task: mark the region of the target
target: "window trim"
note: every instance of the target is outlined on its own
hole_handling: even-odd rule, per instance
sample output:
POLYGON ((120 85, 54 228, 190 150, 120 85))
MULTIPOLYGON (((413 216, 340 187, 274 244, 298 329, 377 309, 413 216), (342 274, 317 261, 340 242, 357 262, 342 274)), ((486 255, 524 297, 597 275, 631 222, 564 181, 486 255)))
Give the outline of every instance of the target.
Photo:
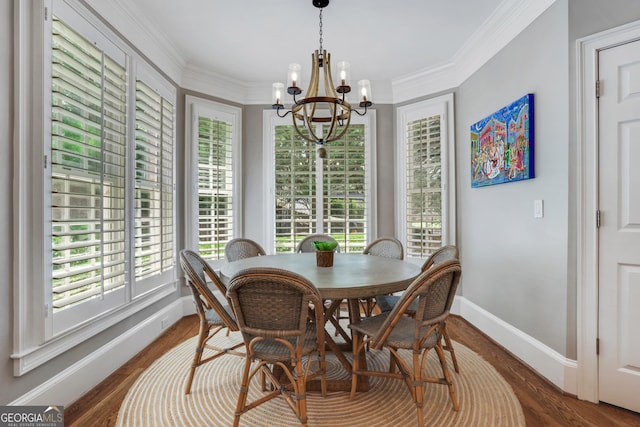
MULTIPOLYGON (((45 106, 51 97, 46 92, 51 71, 50 56, 51 44, 48 36, 51 32, 53 3, 58 8, 82 18, 85 26, 89 26, 100 37, 113 36, 108 39, 127 55, 129 85, 138 77, 135 66, 145 64, 143 59, 77 0, 35 0, 27 2, 15 2, 14 15, 16 45, 14 65, 14 157, 13 214, 15 226, 13 236, 14 253, 13 298, 14 313, 13 322, 13 349, 12 354, 14 375, 19 377, 167 296, 174 294, 178 290, 177 257, 174 262, 174 272, 170 280, 142 296, 133 297, 131 293, 131 277, 127 282, 127 299, 125 303, 107 311, 92 319, 77 324, 71 329, 53 335, 50 331, 52 319, 50 304, 47 308, 51 290, 44 262, 52 256, 46 253, 46 240, 50 233, 46 228, 48 216, 45 195, 50 188, 44 167, 48 159, 47 149, 51 147, 46 138, 52 113, 45 106)), ((172 102, 176 104, 176 88, 158 75, 164 87, 172 93, 172 102)), ((174 244, 177 248, 178 229, 174 234, 174 244)), ((128 115, 129 125, 134 111, 130 108, 128 115)))
MULTIPOLYGON (((275 175, 272 173, 275 169, 274 139, 276 126, 292 124, 290 117, 281 118, 272 110, 263 110, 263 178, 265 199, 263 201, 264 211, 262 228, 264 247, 267 253, 275 253, 275 242, 273 228, 275 221, 275 175)), ((377 209, 376 132, 376 109, 370 109, 365 116, 352 115, 351 124, 364 124, 365 136, 365 162, 367 193, 368 202, 365 211, 365 218, 367 218, 367 226, 366 235, 369 242, 377 236, 377 209)), ((322 180, 322 172, 316 169, 316 179, 322 180)), ((330 142, 326 148, 330 150, 330 142)))
MULTIPOLYGON (((198 158, 198 126, 195 125, 199 112, 206 112, 207 116, 231 122, 233 131, 232 136, 233 200, 233 237, 242 237, 243 233, 242 220, 242 197, 243 193, 242 176, 242 109, 237 107, 193 96, 187 95, 185 99, 185 186, 186 190, 185 195, 185 247, 198 252, 198 170, 197 166, 198 158)), ((225 260, 209 261, 213 268, 219 268, 225 260)))
MULTIPOLYGON (((442 244, 456 244, 456 194, 455 165, 455 129, 454 106, 454 95, 452 93, 397 108, 396 131, 396 147, 395 151, 396 165, 396 232, 399 240, 406 246, 406 183, 406 148, 407 144, 406 133, 407 124, 411 121, 438 114, 442 117, 441 139, 442 173, 442 210, 444 223, 442 229, 442 244)), ((421 263, 423 258, 409 258, 421 263)))

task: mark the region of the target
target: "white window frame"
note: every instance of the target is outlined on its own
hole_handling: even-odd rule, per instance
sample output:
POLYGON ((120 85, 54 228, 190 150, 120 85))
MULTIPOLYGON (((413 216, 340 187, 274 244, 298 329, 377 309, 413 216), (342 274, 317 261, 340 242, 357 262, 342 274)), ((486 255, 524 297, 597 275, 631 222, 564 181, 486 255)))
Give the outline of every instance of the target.
MULTIPOLYGON (((455 134, 454 111, 454 95, 452 93, 397 108, 396 163, 396 226, 398 238, 406 248, 407 227, 406 222, 406 193, 407 189, 406 174, 407 144, 406 129, 409 122, 436 115, 441 117, 441 141, 442 217, 442 245, 455 244, 456 240, 456 194, 455 165, 455 134)), ((408 257, 408 260, 412 260, 417 263, 423 263, 423 258, 408 257)))
MULTIPOLYGON (((233 131, 232 136, 233 190, 232 194, 233 216, 233 237, 239 237, 243 236, 242 219, 242 150, 241 146, 242 136, 242 110, 236 107, 187 95, 185 105, 185 173, 186 181, 185 204, 186 234, 185 239, 186 247, 197 252, 199 243, 198 234, 198 127, 197 123, 198 117, 203 116, 231 123, 233 131)), ((210 262, 213 268, 219 268, 225 260, 215 260, 210 262)))
MULTIPOLYGON (((14 375, 19 376, 28 372, 165 297, 177 291, 177 260, 175 256, 173 272, 158 286, 135 298, 132 274, 127 275, 124 302, 97 316, 77 321, 74 327, 54 333, 52 326, 53 314, 50 302, 51 284, 49 268, 51 261, 51 231, 47 221, 50 216, 49 196, 50 192, 49 172, 46 168, 50 149, 51 98, 50 91, 51 67, 51 46, 50 37, 53 14, 63 17, 65 21, 83 34, 108 42, 126 55, 128 91, 127 134, 130 139, 132 134, 131 124, 135 122, 135 111, 131 99, 135 100, 136 65, 144 64, 144 60, 78 0, 34 0, 15 3, 14 14, 16 44, 15 59, 15 87, 14 168, 16 177, 14 181, 14 274, 13 278, 14 300, 13 345, 14 375)), ((154 72, 157 79, 163 83, 157 89, 168 90, 170 101, 176 106, 176 88, 154 72)), ((133 187, 127 187, 127 204, 131 200, 133 187)), ((178 237, 176 229, 174 233, 174 248, 178 237)), ((128 206, 127 215, 133 210, 128 206)))
MULTIPOLYGON (((293 125, 291 117, 279 117, 274 110, 263 110, 263 156, 264 208, 263 222, 262 226, 264 247, 268 253, 275 253, 275 237, 273 232, 275 221, 275 176, 273 172, 275 168, 275 127, 283 125, 293 125)), ((377 220, 376 149, 376 110, 370 109, 365 116, 351 115, 351 124, 359 124, 364 125, 365 137, 365 143, 366 197, 368 201, 365 210, 365 218, 367 218, 366 236, 369 242, 375 237, 377 228, 377 220)), ((322 195, 322 169, 316 168, 316 179, 319 184, 317 194, 322 195)), ((324 213, 320 212, 316 220, 317 227, 321 227, 324 213)), ((326 149, 331 150, 331 143, 327 143, 326 149)))

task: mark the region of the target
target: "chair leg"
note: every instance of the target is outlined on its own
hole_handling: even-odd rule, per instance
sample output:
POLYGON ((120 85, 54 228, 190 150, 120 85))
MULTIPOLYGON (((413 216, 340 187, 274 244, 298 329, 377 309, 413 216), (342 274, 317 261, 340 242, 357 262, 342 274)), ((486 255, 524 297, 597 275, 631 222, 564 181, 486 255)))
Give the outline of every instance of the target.
POLYGON ((249 383, 249 376, 251 365, 251 360, 248 356, 245 359, 245 366, 243 372, 241 386, 235 414, 234 419, 233 427, 238 427, 239 425, 240 417, 245 410, 248 391, 249 383))
POLYGON ((412 391, 413 397, 416 407, 419 426, 424 426, 424 413, 423 409, 424 401, 424 383, 422 377, 422 372, 420 360, 422 352, 418 351, 413 351, 413 369, 411 381, 413 385, 412 391))
POLYGON ((296 395, 297 411, 297 415, 302 427, 307 427, 307 415, 306 392, 306 377, 303 371, 302 363, 298 362, 295 367, 296 375, 296 381, 294 385, 294 392, 296 395))
POLYGON ((442 335, 445 342, 445 344, 444 349, 448 351, 450 353, 455 372, 459 374, 459 367, 455 354, 455 352, 448 334, 446 327, 446 323, 445 323, 442 329, 442 335))
POLYGON ((195 373, 197 367, 199 367, 202 359, 204 348, 204 343, 209 333, 209 327, 201 322, 199 332, 198 338, 198 342, 188 376, 184 391, 185 394, 190 394, 191 388, 195 373))
POLYGON ((352 359, 352 376, 350 396, 350 400, 354 399, 357 388, 358 382, 358 378, 357 371, 360 369, 359 364, 359 352, 361 348, 361 343, 364 337, 358 332, 354 331, 352 337, 352 352, 353 356, 352 359))
POLYGON ((448 387, 450 396, 454 410, 457 411, 459 410, 459 405, 457 399, 455 388, 450 374, 448 369, 445 356, 444 351, 440 343, 435 347, 442 369, 446 383, 448 387))

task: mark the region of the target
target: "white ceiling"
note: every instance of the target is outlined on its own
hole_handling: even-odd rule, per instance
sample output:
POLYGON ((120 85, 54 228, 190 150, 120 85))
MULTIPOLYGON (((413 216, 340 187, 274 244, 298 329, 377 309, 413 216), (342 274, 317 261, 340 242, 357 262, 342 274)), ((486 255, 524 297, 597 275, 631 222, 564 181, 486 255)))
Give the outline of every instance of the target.
MULTIPOLYGON (((312 52, 319 47, 319 10, 307 0, 113 0, 86 0, 89 4, 153 60, 162 50, 165 57, 171 57, 173 71, 167 73, 181 85, 186 71, 220 77, 230 82, 248 87, 263 87, 270 91, 270 82, 286 80, 287 66, 294 61, 302 65, 302 76, 308 76, 312 52)), ((323 11, 323 46, 331 55, 333 64, 345 59, 351 63, 352 84, 363 78, 371 79, 375 95, 376 87, 391 86, 393 82, 449 66, 463 54, 483 47, 478 40, 500 27, 500 18, 508 17, 512 10, 522 10, 522 4, 541 0, 333 0, 323 11)))

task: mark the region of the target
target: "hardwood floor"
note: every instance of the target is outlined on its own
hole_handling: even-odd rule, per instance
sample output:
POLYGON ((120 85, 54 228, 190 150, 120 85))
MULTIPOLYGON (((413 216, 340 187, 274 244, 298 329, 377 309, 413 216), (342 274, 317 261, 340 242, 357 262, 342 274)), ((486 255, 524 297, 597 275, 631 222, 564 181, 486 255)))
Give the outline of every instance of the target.
MULTIPOLYGON (((587 426, 602 427, 631 426, 640 427, 640 414, 605 404, 593 404, 565 395, 489 339, 466 321, 453 315, 447 323, 450 336, 479 354, 496 368, 511 386, 521 403, 528 426, 534 427, 545 426, 587 426)), ((180 320, 149 346, 76 402, 65 409, 65 425, 81 427, 106 427, 115 425, 119 408, 128 390, 142 372, 164 353, 179 343, 197 334, 197 320, 195 316, 189 316, 180 320)))

